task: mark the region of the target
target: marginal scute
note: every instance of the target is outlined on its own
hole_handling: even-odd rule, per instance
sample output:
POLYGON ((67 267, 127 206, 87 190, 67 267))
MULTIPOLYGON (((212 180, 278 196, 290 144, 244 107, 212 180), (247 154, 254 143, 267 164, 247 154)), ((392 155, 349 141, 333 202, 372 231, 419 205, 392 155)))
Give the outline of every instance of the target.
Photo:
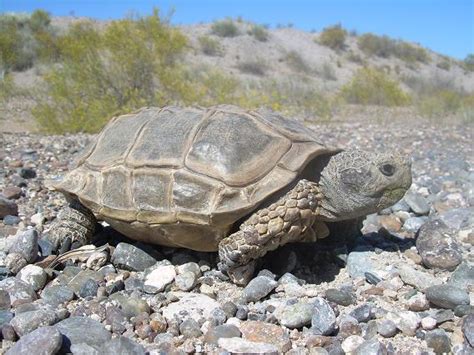
POLYGON ((186 159, 186 166, 197 173, 204 174, 224 182, 231 186, 244 186, 256 181, 269 172, 286 152, 291 147, 291 143, 287 138, 275 133, 253 118, 245 114, 239 114, 223 112, 218 112, 203 122, 186 159))
POLYGON ((121 164, 135 141, 141 127, 152 118, 152 110, 143 110, 135 114, 121 116, 107 125, 99 136, 98 141, 93 152, 85 161, 86 164, 98 167, 106 167, 115 164, 121 164))
POLYGON ((328 148, 319 144, 315 142, 301 142, 299 143, 293 143, 291 148, 282 158, 279 162, 278 165, 286 169, 296 172, 300 171, 302 167, 306 166, 307 163, 316 157, 320 155, 327 154, 331 152, 328 148))
POLYGON ((164 110, 155 115, 153 119, 146 124, 127 158, 127 163, 133 166, 169 166, 180 167, 183 165, 184 157, 191 142, 190 141, 194 129, 201 120, 202 112, 195 110, 188 109, 183 110, 178 113, 170 110, 164 110))

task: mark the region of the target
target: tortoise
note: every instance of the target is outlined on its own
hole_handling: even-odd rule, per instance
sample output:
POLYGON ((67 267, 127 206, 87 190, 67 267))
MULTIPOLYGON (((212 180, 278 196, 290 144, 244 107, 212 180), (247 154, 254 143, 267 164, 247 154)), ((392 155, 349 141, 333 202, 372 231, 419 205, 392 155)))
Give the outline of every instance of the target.
POLYGON ((350 220, 387 208, 401 199, 411 184, 411 171, 409 158, 393 152, 370 152, 358 150, 343 150, 324 144, 324 139, 297 121, 286 118, 270 110, 246 110, 232 105, 221 105, 207 108, 149 107, 130 114, 118 116, 109 122, 71 171, 55 187, 66 195, 70 205, 63 210, 50 229, 50 238, 59 248, 67 240, 76 247, 90 242, 97 220, 103 220, 129 238, 143 242, 202 251, 218 251, 220 270, 227 273, 233 282, 241 284, 248 282, 256 268, 256 261, 268 252, 290 242, 307 242, 326 237, 329 233, 327 223, 350 220))

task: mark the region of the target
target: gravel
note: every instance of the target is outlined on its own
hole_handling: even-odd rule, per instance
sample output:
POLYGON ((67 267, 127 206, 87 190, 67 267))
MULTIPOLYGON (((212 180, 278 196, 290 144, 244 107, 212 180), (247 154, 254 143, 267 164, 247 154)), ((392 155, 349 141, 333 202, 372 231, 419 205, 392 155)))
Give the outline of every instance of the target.
POLYGON ((44 267, 43 258, 55 253, 47 238, 49 227, 65 203, 63 196, 47 188, 49 181, 62 176, 92 138, 86 135, 53 136, 4 134, 0 151, 0 253, 0 323, 3 339, 2 350, 8 354, 41 352, 54 354, 60 346, 62 351, 76 354, 149 353, 220 353, 225 352, 342 354, 344 349, 354 354, 423 353, 447 351, 470 354, 474 342, 473 293, 474 197, 472 186, 474 181, 472 133, 460 126, 447 127, 411 122, 417 128, 407 130, 405 125, 393 122, 386 125, 349 122, 314 127, 328 144, 367 148, 372 150, 387 149, 409 153, 413 159, 413 184, 408 195, 394 206, 366 219, 360 236, 346 239, 330 237, 315 244, 297 243, 288 245, 266 255, 262 261, 266 268, 245 287, 235 286, 216 269, 216 254, 162 247, 152 247, 126 239, 106 225, 99 229, 94 241, 95 246, 109 244, 111 257, 100 270, 88 269, 87 260, 71 259, 53 270, 44 267))

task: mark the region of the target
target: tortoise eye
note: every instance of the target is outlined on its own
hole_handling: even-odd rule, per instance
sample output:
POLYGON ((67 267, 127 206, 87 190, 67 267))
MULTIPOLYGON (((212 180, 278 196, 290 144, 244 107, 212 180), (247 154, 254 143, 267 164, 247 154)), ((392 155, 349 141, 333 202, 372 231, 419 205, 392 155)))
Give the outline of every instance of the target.
POLYGON ((395 172, 395 167, 391 164, 384 164, 379 167, 381 168, 379 168, 383 175, 384 174, 386 176, 392 176, 395 172))

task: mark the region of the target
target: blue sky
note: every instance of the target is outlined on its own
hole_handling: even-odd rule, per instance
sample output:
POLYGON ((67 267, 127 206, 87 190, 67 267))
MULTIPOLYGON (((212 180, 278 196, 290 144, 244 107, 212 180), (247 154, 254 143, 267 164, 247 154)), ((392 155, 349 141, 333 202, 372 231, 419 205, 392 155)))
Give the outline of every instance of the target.
POLYGON ((275 27, 278 24, 292 23, 294 27, 309 31, 313 29, 320 30, 329 25, 340 23, 347 29, 356 29, 358 33, 369 32, 388 35, 394 38, 399 38, 419 43, 438 52, 462 59, 469 53, 474 53, 474 0, 311 0, 184 0, 162 1, 100 0, 0 0, 0 12, 30 12, 38 8, 44 9, 57 16, 68 15, 85 16, 103 19, 111 19, 120 18, 133 11, 140 14, 150 14, 154 6, 158 7, 164 15, 174 8, 173 24, 187 24, 211 21, 228 16, 236 17, 241 16, 245 19, 275 27))

